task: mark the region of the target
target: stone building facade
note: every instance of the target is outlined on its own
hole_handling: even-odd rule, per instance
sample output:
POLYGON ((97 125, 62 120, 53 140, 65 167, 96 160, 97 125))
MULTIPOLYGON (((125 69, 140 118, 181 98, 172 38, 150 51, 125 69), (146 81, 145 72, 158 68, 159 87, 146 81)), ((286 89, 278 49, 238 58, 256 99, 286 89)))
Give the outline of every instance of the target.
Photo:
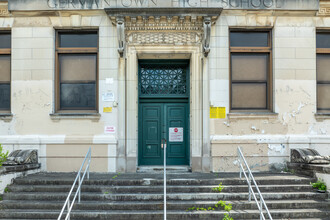
POLYGON ((44 171, 72 171, 78 169, 88 148, 92 146, 92 159, 91 170, 101 172, 136 172, 142 165, 159 166, 163 163, 161 144, 163 138, 167 139, 169 165, 186 166, 197 172, 224 171, 237 171, 237 146, 241 147, 251 167, 256 170, 282 169, 289 158, 291 148, 313 148, 326 155, 330 155, 330 86, 329 56, 330 50, 330 2, 325 0, 119 0, 0 0, 0 101, 0 141, 8 150, 37 148, 44 171))

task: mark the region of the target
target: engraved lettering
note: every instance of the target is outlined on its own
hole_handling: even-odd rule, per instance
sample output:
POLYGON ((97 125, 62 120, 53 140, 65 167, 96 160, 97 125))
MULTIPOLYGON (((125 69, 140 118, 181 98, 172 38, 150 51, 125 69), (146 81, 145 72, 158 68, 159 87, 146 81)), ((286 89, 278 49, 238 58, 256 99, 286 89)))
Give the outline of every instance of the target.
POLYGON ((252 0, 251 3, 252 7, 257 8, 259 8, 261 5, 261 0, 252 0))
POLYGON ((53 1, 55 0, 48 0, 48 6, 51 8, 56 8, 57 6, 57 4, 53 1))
POLYGON ((109 7, 110 5, 110 0, 103 0, 105 4, 106 3, 109 7))
POLYGON ((68 6, 68 0, 59 0, 59 7, 62 8, 67 8, 68 6))
POLYGON ((71 4, 73 8, 76 8, 76 5, 74 4, 74 0, 70 0, 68 1, 69 5, 71 4))
POLYGON ((157 6, 157 0, 151 0, 152 3, 156 6, 157 6))
POLYGON ((197 0, 188 0, 188 5, 192 7, 196 7, 197 5, 197 0))
POLYGON ((229 0, 229 5, 234 8, 240 7, 239 6, 239 2, 238 4, 237 0, 229 0))
POLYGON ((273 0, 264 0, 263 5, 267 8, 271 8, 273 5, 273 0))
POLYGON ((222 3, 222 7, 228 7, 228 0, 222 0, 221 3, 222 3))
POLYGON ((125 7, 130 7, 132 4, 132 0, 121 0, 122 5, 125 7))
POLYGON ((245 4, 249 9, 250 5, 250 0, 241 0, 241 4, 243 4, 240 6, 244 7, 245 4))
POLYGON ((136 5, 138 6, 140 2, 140 6, 143 6, 144 0, 135 0, 136 5))

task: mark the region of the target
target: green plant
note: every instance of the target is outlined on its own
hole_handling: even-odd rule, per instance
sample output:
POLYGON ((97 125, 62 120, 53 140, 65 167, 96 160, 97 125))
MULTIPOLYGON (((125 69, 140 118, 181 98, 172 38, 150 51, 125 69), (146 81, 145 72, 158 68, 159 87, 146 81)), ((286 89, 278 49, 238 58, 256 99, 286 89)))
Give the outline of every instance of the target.
POLYGON ((109 194, 109 192, 104 192, 104 194, 109 194))
POLYGON ((0 168, 2 166, 3 162, 5 162, 7 159, 8 155, 8 151, 4 152, 2 145, 0 143, 0 168))
POLYGON ((313 188, 317 188, 319 190, 325 190, 323 191, 327 190, 327 186, 326 186, 325 182, 320 179, 318 179, 317 182, 313 183, 309 183, 311 184, 313 188))
POLYGON ((3 199, 1 195, 0 196, 0 201, 4 200, 3 199))
POLYGON ((8 187, 6 187, 5 186, 4 193, 9 193, 10 191, 8 187))
POLYGON ((216 191, 220 193, 224 188, 222 185, 222 183, 220 183, 218 187, 212 188, 212 191, 216 191))

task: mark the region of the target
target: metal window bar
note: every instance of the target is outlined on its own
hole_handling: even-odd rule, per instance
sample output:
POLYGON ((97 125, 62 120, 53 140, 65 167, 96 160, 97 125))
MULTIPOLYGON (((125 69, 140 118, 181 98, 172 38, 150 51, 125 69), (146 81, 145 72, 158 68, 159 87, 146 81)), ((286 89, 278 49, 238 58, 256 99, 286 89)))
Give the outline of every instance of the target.
POLYGON ((91 147, 90 147, 80 168, 75 179, 70 191, 67 197, 60 214, 57 220, 60 220, 64 212, 66 207, 67 207, 67 213, 65 219, 66 220, 70 220, 70 214, 74 204, 77 197, 78 195, 78 203, 80 203, 81 199, 81 186, 85 177, 85 176, 87 172, 87 179, 89 179, 89 171, 91 159, 91 147), (70 198, 73 191, 77 183, 78 181, 78 186, 74 196, 71 202, 70 203, 70 198), (81 173, 86 161, 87 161, 87 165, 86 166, 83 174, 81 174, 81 173))
POLYGON ((247 181, 249 189, 249 203, 251 200, 252 195, 254 199, 260 212, 260 220, 264 220, 266 219, 263 212, 263 209, 265 209, 269 219, 272 220, 273 220, 268 208, 259 189, 257 184, 249 167, 241 150, 239 146, 238 149, 238 160, 240 168, 240 180, 242 177, 242 173, 243 173, 247 181), (259 202, 254 191, 252 187, 253 184, 255 186, 257 193, 259 196, 260 201, 259 202), (242 162, 243 162, 247 169, 248 173, 249 176, 247 176, 246 172, 243 166, 242 162), (252 184, 251 183, 252 180, 252 184))

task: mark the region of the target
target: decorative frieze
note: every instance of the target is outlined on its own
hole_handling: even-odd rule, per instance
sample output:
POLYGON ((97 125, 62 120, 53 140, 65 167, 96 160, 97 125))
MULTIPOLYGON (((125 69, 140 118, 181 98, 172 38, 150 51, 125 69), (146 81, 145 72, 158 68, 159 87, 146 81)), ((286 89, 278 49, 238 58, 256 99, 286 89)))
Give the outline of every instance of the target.
POLYGON ((0 5, 0 17, 4 17, 9 16, 9 13, 7 5, 0 5))
POLYGON ((156 45, 165 45, 163 44, 169 45, 167 44, 174 45, 187 45, 200 44, 202 40, 202 33, 200 32, 179 32, 175 31, 177 32, 134 32, 128 33, 126 39, 128 44, 135 44, 156 45))

